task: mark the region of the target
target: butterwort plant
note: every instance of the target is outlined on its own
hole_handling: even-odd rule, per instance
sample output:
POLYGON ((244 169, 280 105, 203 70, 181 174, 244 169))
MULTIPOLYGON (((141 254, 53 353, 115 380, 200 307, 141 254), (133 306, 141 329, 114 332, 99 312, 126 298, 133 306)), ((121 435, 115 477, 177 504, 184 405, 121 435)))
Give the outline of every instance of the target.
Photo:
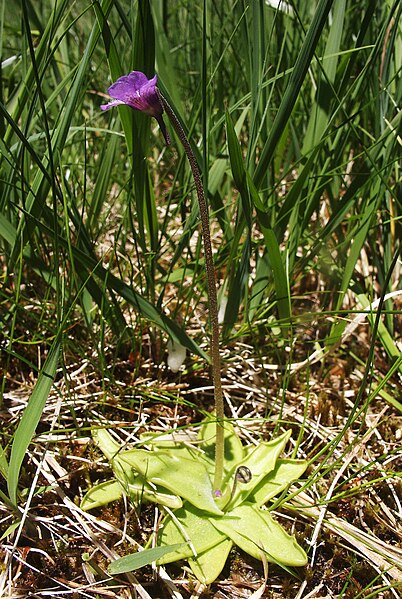
POLYGON ((194 444, 182 440, 175 434, 160 437, 149 435, 143 436, 139 445, 132 449, 127 449, 117 443, 106 429, 94 430, 94 439, 111 464, 115 478, 92 487, 86 494, 80 507, 90 509, 104 505, 125 495, 136 504, 145 501, 154 502, 164 506, 166 514, 157 534, 157 548, 148 549, 149 559, 141 551, 141 561, 136 553, 115 561, 108 567, 111 574, 126 572, 153 561, 162 564, 185 559, 198 580, 206 584, 213 582, 222 571, 233 544, 257 559, 276 563, 284 567, 305 565, 307 560, 305 552, 271 515, 266 504, 302 475, 307 465, 307 461, 279 458, 290 437, 290 431, 270 441, 244 447, 231 422, 225 420, 221 376, 217 295, 207 204, 196 158, 177 116, 157 87, 157 76, 149 79, 141 72, 135 71, 118 79, 108 90, 112 100, 100 108, 106 110, 123 104, 156 118, 168 145, 171 141, 162 116, 166 113, 187 155, 194 179, 198 199, 203 238, 211 329, 211 360, 214 390, 215 414, 202 422, 194 444))
POLYGON ((200 172, 196 158, 185 133, 176 115, 166 99, 162 95, 157 86, 157 75, 150 80, 142 72, 134 71, 129 74, 121 77, 109 87, 108 92, 113 99, 107 104, 100 106, 104 110, 121 105, 126 105, 155 118, 161 129, 167 144, 170 145, 170 138, 163 120, 163 113, 166 112, 182 144, 190 164, 196 189, 199 207, 203 238, 205 263, 207 278, 209 309, 211 328, 211 360, 214 389, 214 394, 216 421, 216 432, 214 490, 216 495, 220 497, 223 472, 224 450, 224 434, 223 430, 224 408, 221 378, 221 368, 219 344, 219 328, 217 294, 212 248, 210 234, 208 208, 205 196, 200 172))

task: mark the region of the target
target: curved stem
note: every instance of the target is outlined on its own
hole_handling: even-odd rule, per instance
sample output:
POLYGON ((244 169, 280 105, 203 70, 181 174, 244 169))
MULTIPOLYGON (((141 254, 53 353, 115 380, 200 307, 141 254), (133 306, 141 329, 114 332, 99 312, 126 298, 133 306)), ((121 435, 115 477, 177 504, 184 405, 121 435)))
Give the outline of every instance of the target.
POLYGON ((224 407, 221 378, 221 366, 219 342, 220 333, 219 328, 216 282, 210 233, 208 208, 204 192, 201 175, 196 158, 182 126, 167 100, 159 93, 162 104, 182 144, 190 165, 195 184, 199 207, 203 239, 207 280, 211 330, 211 348, 210 353, 211 357, 216 417, 215 469, 214 480, 214 491, 220 490, 223 476, 224 454, 224 429, 223 425, 224 415, 224 407))

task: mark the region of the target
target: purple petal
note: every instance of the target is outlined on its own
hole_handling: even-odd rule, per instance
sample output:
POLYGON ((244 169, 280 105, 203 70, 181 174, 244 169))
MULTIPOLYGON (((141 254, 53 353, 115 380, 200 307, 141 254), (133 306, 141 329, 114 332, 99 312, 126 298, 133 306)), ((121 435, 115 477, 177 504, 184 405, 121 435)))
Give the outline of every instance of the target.
POLYGON ((138 71, 134 71, 126 75, 121 77, 109 87, 108 93, 114 99, 107 104, 101 106, 101 110, 107 110, 112 107, 124 104, 142 112, 157 119, 165 139, 167 145, 170 145, 170 138, 162 117, 164 110, 157 88, 157 76, 155 75, 152 79, 148 79, 144 73, 138 71))
POLYGON ((116 82, 109 87, 108 92, 111 97, 151 116, 157 116, 163 113, 163 108, 160 102, 156 89, 157 78, 156 74, 150 81, 142 72, 133 71, 128 75, 120 77, 116 82))
POLYGON ((144 84, 138 91, 132 101, 135 108, 143 111, 152 116, 157 116, 163 114, 163 108, 158 94, 156 89, 157 77, 156 75, 144 84))
POLYGON ((142 72, 134 71, 129 74, 121 77, 109 87, 108 92, 111 97, 118 99, 125 103, 129 103, 129 101, 142 87, 148 83, 148 78, 142 72))
POLYGON ((108 104, 101 105, 100 108, 103 110, 107 110, 113 107, 124 104, 125 103, 119 100, 113 100, 109 102, 108 103, 108 104))

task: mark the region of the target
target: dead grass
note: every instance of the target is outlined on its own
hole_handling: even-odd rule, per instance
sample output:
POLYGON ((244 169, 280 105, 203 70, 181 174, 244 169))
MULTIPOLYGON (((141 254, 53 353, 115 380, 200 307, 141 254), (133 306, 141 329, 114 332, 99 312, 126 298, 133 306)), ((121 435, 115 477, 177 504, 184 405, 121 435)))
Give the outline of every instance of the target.
MULTIPOLYGON (((149 359, 138 364, 130 352, 113 365, 113 375, 109 380, 95 371, 90 360, 67 364, 55 385, 23 469, 20 488, 24 490, 19 524, 4 504, 1 508, 2 556, 1 597, 153 597, 279 598, 358 597, 399 597, 402 580, 401 430, 402 416, 378 395, 341 435, 359 389, 362 371, 347 353, 357 342, 362 359, 368 351, 367 328, 360 322, 342 348, 310 364, 301 364, 294 373, 271 366, 269 355, 264 361, 246 340, 234 343, 224 351, 224 385, 227 416, 237 422, 244 443, 256 443, 289 428, 293 429, 292 444, 287 450, 312 461, 304 483, 293 487, 294 497, 274 513, 309 553, 309 565, 293 575, 271 565, 265 587, 263 566, 234 550, 220 579, 207 590, 194 582, 182 564, 173 564, 164 570, 148 567, 133 574, 112 579, 107 573, 108 563, 117 557, 141 548, 160 521, 160 511, 154 506, 135 507, 123 501, 86 514, 79 508, 80 499, 91 484, 110 477, 110 470, 91 440, 91 427, 107 426, 122 443, 131 444, 143 431, 164 432, 190 427, 201 420, 203 412, 212 409, 212 391, 206 369, 196 360, 188 370, 173 376, 162 362, 158 367, 149 359)), ((22 413, 33 386, 33 377, 15 374, 5 394, 2 413, 3 431, 12 430, 22 413)), ((301 342, 295 348, 296 355, 304 355, 301 342)), ((376 361, 381 365, 381 349, 377 349, 376 361)), ((398 389, 398 378, 392 381, 398 389)))

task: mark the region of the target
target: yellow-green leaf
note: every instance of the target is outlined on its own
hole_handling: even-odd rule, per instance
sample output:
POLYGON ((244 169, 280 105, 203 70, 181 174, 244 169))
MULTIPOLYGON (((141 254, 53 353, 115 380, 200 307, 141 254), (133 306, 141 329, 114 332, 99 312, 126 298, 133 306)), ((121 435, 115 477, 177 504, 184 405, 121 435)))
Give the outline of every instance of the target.
POLYGON ((211 478, 204 463, 197 460, 186 458, 182 456, 176 456, 174 452, 164 451, 155 452, 139 449, 125 452, 119 457, 138 472, 148 481, 163 487, 187 500, 196 507, 208 513, 218 515, 223 513, 217 506, 214 499, 211 478))
POLYGON ((201 553, 195 558, 188 558, 188 562, 191 569, 194 574, 199 581, 204 584, 210 584, 215 581, 223 569, 227 560, 228 556, 233 544, 230 539, 225 539, 205 552, 201 553))
POLYGON ((211 523, 221 532, 231 538, 234 543, 244 551, 257 559, 261 559, 262 552, 266 555, 268 561, 286 566, 304 566, 307 562, 307 557, 305 552, 298 544, 295 538, 287 533, 278 522, 274 520, 268 511, 259 509, 250 503, 246 503, 237 507, 224 517, 211 519, 211 523))
POLYGON ((216 527, 212 525, 208 517, 201 511, 188 504, 175 511, 173 517, 167 516, 164 521, 158 536, 158 545, 162 546, 166 546, 179 543, 188 542, 190 543, 175 552, 161 558, 157 563, 162 564, 197 556, 211 549, 226 539, 226 535, 220 532, 216 527))

